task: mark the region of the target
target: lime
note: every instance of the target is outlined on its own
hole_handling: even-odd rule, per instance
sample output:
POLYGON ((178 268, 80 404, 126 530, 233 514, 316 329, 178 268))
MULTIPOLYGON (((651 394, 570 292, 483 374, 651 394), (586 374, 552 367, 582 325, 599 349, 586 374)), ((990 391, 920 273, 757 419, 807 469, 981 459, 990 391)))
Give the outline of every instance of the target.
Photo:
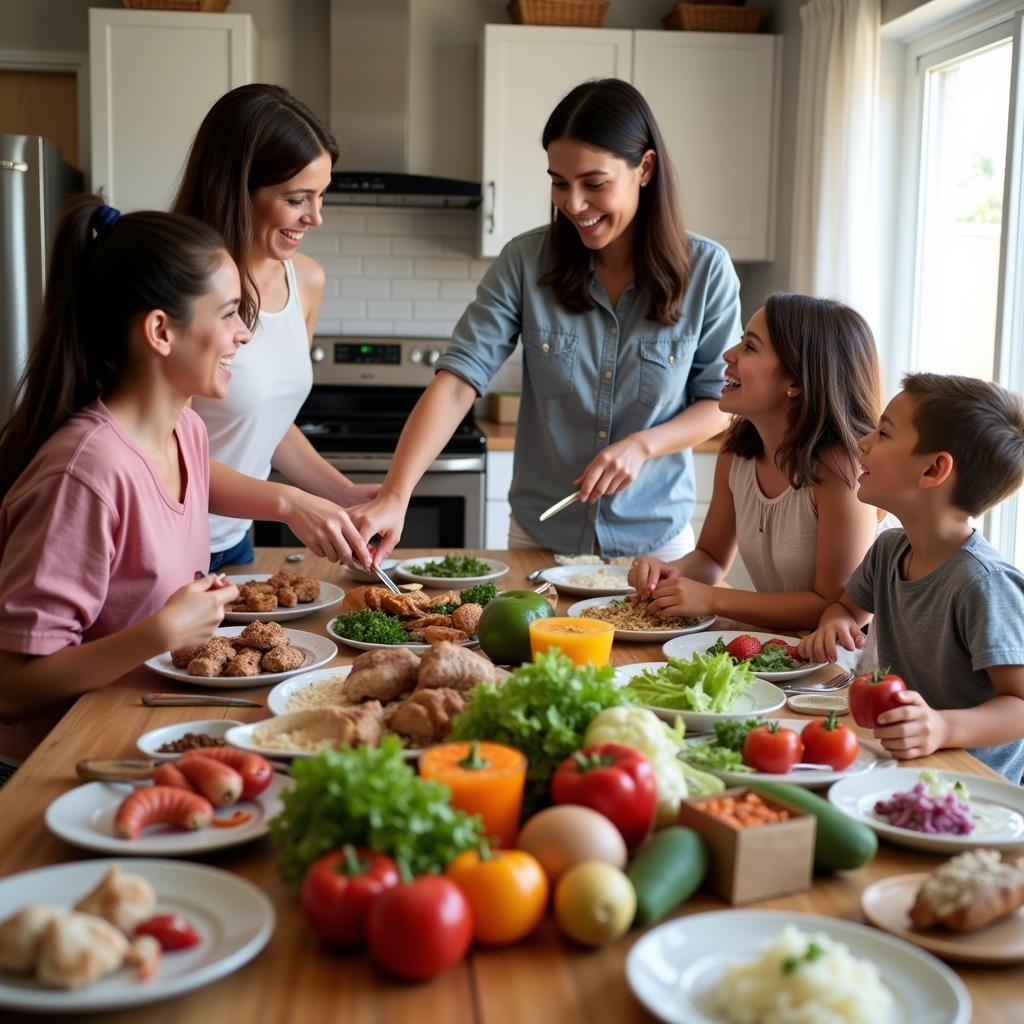
POLYGON ((552 617, 555 613, 548 601, 542 596, 532 591, 506 591, 489 602, 484 609, 477 628, 481 650, 497 664, 519 665, 532 659, 529 632, 529 623, 538 618, 552 617))

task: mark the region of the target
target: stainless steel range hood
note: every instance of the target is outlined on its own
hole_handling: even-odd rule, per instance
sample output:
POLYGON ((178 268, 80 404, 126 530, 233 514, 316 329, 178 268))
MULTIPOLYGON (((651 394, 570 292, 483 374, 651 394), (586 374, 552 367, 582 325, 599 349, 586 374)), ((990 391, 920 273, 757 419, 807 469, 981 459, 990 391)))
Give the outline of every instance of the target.
POLYGON ((474 208, 481 203, 480 183, 414 174, 409 166, 409 0, 330 0, 330 124, 341 148, 340 166, 366 168, 370 171, 336 171, 324 201, 329 204, 361 204, 447 208, 474 208))

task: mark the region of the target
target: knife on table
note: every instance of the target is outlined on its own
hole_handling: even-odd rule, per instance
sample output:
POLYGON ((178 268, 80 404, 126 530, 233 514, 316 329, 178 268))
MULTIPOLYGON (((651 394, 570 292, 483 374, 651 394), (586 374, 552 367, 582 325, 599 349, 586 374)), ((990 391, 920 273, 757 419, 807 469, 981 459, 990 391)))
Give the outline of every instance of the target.
POLYGON ((155 707, 166 706, 220 706, 243 707, 263 707, 261 703, 245 698, 203 694, 151 693, 145 693, 142 697, 142 703, 147 706, 155 707))

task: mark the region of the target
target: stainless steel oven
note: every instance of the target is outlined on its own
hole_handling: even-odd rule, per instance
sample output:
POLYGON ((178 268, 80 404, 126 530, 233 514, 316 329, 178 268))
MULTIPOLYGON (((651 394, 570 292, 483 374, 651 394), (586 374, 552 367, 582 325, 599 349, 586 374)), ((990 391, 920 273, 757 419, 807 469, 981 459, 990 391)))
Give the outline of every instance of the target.
MULTIPOLYGON (((311 352, 315 385, 295 421, 323 457, 356 483, 371 483, 383 480, 402 429, 416 401, 433 376, 433 366, 448 343, 444 339, 317 337, 311 352)), ((483 545, 485 498, 485 438, 470 414, 464 419, 449 442, 429 468, 414 491, 401 540, 403 547, 478 548, 483 545)), ((300 544, 287 528, 274 523, 256 523, 255 543, 267 546, 288 546, 300 544)))

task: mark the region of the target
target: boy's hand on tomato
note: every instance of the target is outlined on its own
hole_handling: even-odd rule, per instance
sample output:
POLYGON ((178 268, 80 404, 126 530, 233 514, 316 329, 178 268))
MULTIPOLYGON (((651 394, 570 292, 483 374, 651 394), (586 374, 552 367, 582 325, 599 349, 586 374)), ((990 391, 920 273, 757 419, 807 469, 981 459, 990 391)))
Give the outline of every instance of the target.
POLYGON ((326 944, 340 948, 355 948, 362 945, 365 937, 367 914, 372 903, 386 890, 399 884, 399 874, 395 862, 389 857, 370 850, 349 846, 327 853, 310 866, 303 879, 300 896, 307 919, 318 937, 326 944))
POLYGON ((809 762, 828 765, 836 771, 842 771, 851 765, 856 758, 860 748, 860 741, 856 734, 844 724, 837 721, 835 712, 830 712, 826 719, 817 719, 803 728, 801 736, 804 746, 804 755, 809 762))
POLYGON ((891 754, 900 759, 909 759, 926 756, 947 745, 948 733, 945 720, 940 712, 930 707, 917 691, 904 690, 896 692, 895 697, 900 703, 898 707, 891 708, 880 715, 874 730, 874 735, 891 754))
POLYGON ((800 660, 811 662, 836 662, 838 644, 850 651, 862 648, 866 642, 864 634, 853 618, 839 618, 828 621, 814 632, 801 640, 797 647, 800 660))
POLYGON ((595 810, 610 820, 622 835, 628 849, 633 850, 643 842, 652 829, 656 813, 657 793, 653 769, 647 757, 632 747, 613 743, 606 743, 588 747, 571 755, 560 764, 552 777, 551 793, 554 804, 579 804, 595 810))
POLYGON ((449 879, 432 875, 424 875, 386 890, 371 905, 367 919, 366 938, 372 957, 379 964, 398 976, 415 981, 427 980, 455 965, 464 957, 472 941, 474 929, 473 912, 459 886, 449 879))
POLYGON ((856 723, 865 728, 874 728, 880 715, 889 710, 901 706, 899 694, 906 691, 906 685, 902 678, 886 669, 876 669, 871 672, 858 675, 851 684, 847 696, 851 715, 856 723))
POLYGON ((804 752, 804 745, 800 735, 792 729, 780 728, 777 721, 753 728, 748 734, 743 746, 743 762, 756 771, 774 774, 783 774, 788 772, 794 764, 802 760, 804 752))

